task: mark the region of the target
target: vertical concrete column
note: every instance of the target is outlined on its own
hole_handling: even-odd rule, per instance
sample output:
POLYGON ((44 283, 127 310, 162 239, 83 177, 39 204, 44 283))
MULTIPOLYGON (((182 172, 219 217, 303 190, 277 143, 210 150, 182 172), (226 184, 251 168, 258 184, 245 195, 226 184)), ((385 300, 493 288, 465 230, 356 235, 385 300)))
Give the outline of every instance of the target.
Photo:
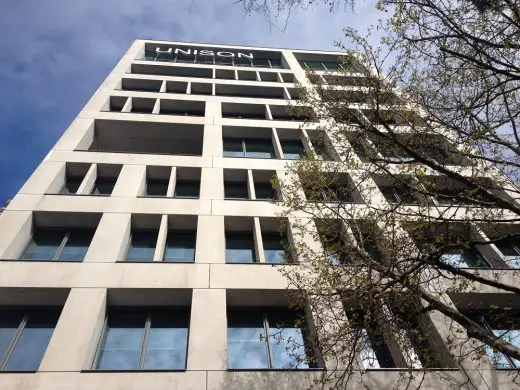
POLYGON ((223 170, 220 168, 201 168, 201 175, 200 199, 224 199, 224 187, 223 170))
POLYGON ((287 100, 290 100, 291 98, 291 96, 287 88, 285 86, 283 89, 283 98, 287 100))
POLYGON ((166 244, 168 229, 168 215, 162 215, 159 229, 155 252, 154 253, 153 261, 162 261, 166 244))
POLYGON ((122 168, 118 178, 111 196, 114 197, 136 197, 144 194, 146 182, 146 165, 124 165, 122 168))
POLYGON ((260 73, 257 71, 255 71, 256 79, 256 81, 262 81, 261 78, 260 73))
POLYGON ((176 179, 176 167, 172 167, 171 170, 171 171, 168 184, 167 192, 166 196, 169 197, 173 197, 174 195, 176 179))
POLYGON ((294 173, 282 170, 276 170, 277 177, 280 184, 279 197, 286 198, 289 193, 291 197, 297 195, 299 199, 306 199, 304 191, 302 187, 298 176, 294 173))
POLYGON ((265 255, 263 246, 263 242, 260 221, 258 217, 254 217, 254 221, 253 232, 255 248, 257 258, 257 262, 261 263, 265 263, 265 255))
POLYGON ((26 182, 17 194, 35 194, 40 195, 46 193, 59 193, 65 184, 66 176, 66 166, 65 162, 43 161, 40 165, 26 182))
POLYGON ((222 157, 222 125, 215 125, 215 119, 219 120, 222 116, 221 111, 221 102, 214 102, 206 101, 205 112, 203 150, 203 157, 222 157))
POLYGON ((313 256, 306 256, 303 254, 319 254, 323 253, 323 248, 318 238, 318 234, 313 218, 288 218, 287 238, 292 247, 297 253, 292 253, 297 263, 304 264, 309 261, 313 261, 313 256), (302 254, 298 252, 298 248, 305 248, 302 254))
POLYGON ((224 216, 217 216, 199 215, 197 225, 196 253, 195 258, 195 263, 225 263, 225 235, 224 216))
POLYGON ((278 82, 282 82, 283 83, 284 81, 282 76, 279 71, 278 73, 277 71, 276 76, 277 76, 277 80, 278 82))
MULTIPOLYGON (((386 199, 374 180, 364 171, 358 170, 356 171, 351 171, 349 174, 352 181, 355 185, 354 186, 357 190, 362 198, 362 201, 367 203, 368 204, 379 204, 379 205, 388 203, 386 199)), ((361 201, 360 199, 353 199, 357 201, 361 201)))
POLYGON ((16 259, 20 257, 28 243, 30 239, 32 231, 32 211, 19 211, 5 210, 0 215, 0 230, 3 234, 0 234, 0 259, 16 259))
POLYGON ((161 86, 159 92, 161 93, 165 93, 167 90, 166 85, 167 87, 166 80, 163 80, 161 84, 161 86))
POLYGON ((187 370, 227 370, 227 328, 226 305, 226 289, 194 289, 192 299, 188 353, 187 370))
POLYGON ((78 196, 79 195, 86 195, 90 194, 95 184, 97 177, 97 164, 92 164, 86 174, 82 182, 77 191, 78 196))
POLYGON ((191 94, 192 86, 192 82, 190 81, 188 82, 187 83, 186 94, 189 94, 187 95, 191 94))
POLYGON ((313 151, 313 149, 311 141, 306 130, 302 128, 301 130, 302 134, 302 143, 306 152, 311 151, 313 151))
POLYGON ((77 372, 91 367, 97 344, 104 325, 106 302, 106 288, 73 288, 70 292, 39 368, 39 371, 60 372, 77 372))
POLYGON ((130 96, 125 103, 121 111, 121 112, 126 113, 127 113, 131 112, 132 108, 132 99, 130 96))
POLYGON ((252 200, 256 199, 256 195, 254 185, 254 180, 253 176, 252 171, 250 168, 248 171, 247 169, 247 184, 249 199, 253 199, 252 200))
POLYGON ((235 80, 239 80, 238 73, 238 72, 235 68, 234 73, 235 80))
POLYGON ((275 153, 276 158, 279 159, 284 159, 284 156, 280 141, 276 130, 275 128, 272 128, 272 141, 275 153))
POLYGON ((85 257, 84 262, 112 262, 124 260, 130 237, 131 229, 131 213, 104 213, 101 219, 85 257))
POLYGON ((272 120, 273 118, 269 105, 265 105, 265 116, 267 120, 272 120))
POLYGON ((53 150, 65 151, 80 150, 87 150, 94 140, 95 132, 95 123, 93 119, 76 118, 55 145, 53 150))

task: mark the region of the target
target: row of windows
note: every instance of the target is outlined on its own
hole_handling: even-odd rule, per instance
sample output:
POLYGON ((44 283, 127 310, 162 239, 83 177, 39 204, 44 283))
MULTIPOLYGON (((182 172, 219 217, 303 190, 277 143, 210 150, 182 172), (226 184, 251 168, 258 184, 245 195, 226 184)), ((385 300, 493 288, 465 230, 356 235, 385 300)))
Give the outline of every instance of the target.
MULTIPOLYGON (((148 370, 185 370, 187 365, 190 321, 190 307, 113 307, 108 309, 103 329, 91 368, 95 370, 125 371, 148 370)), ((316 349, 309 344, 310 328, 303 311, 292 310, 280 307, 253 308, 227 307, 227 369, 297 369, 315 368, 321 365, 316 349)), ((412 309, 407 312, 397 309, 391 309, 401 337, 407 341, 401 351, 390 337, 380 320, 372 317, 368 321, 364 311, 345 306, 346 314, 352 331, 357 335, 361 361, 365 368, 394 368, 407 366, 414 368, 440 368, 449 367, 436 358, 433 336, 423 337, 423 325, 418 322, 419 313, 412 309)), ((41 362, 61 313, 61 308, 13 309, 0 307, 0 371, 37 371, 41 362)), ((506 316, 502 313, 469 311, 463 313, 484 326, 493 334, 516 346, 520 346, 520 315, 513 311, 506 316)), ((520 368, 520 362, 487 347, 483 349, 497 368, 520 368)))

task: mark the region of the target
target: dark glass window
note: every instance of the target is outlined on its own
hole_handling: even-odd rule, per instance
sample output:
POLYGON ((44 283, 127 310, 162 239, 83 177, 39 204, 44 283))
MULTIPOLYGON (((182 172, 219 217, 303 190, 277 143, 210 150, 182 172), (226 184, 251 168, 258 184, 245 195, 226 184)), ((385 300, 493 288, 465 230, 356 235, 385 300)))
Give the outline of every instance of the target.
POLYGON ((62 229, 46 229, 40 228, 35 230, 30 241, 21 258, 24 260, 47 260, 70 261, 82 261, 87 251, 93 237, 94 231, 89 229, 72 229, 68 230, 62 229))
POLYGON ((196 233, 195 231, 183 231, 169 230, 168 232, 163 260, 169 262, 193 262, 195 259, 196 233))
POLYGON ((247 182, 234 182, 226 181, 224 184, 225 199, 249 199, 249 195, 248 191, 247 182))
POLYGON ((507 265, 513 268, 520 268, 520 239, 507 239, 496 243, 495 244, 498 249, 504 257, 507 265))
POLYGON ((108 314, 103 338, 98 351, 95 369, 102 370, 182 370, 186 368, 186 363, 189 321, 189 309, 179 308, 177 309, 165 309, 145 310, 139 309, 111 310, 108 314))
POLYGON ((71 176, 66 176, 66 181, 61 191, 59 192, 62 194, 76 194, 83 180, 83 177, 71 176))
POLYGON ((408 187, 400 186, 380 186, 380 189, 387 201, 391 203, 402 204, 414 204, 419 203, 417 199, 412 193, 408 187))
POLYGON ((450 251, 442 254, 441 259, 444 262, 454 267, 461 268, 489 268, 490 266, 484 258, 478 251, 475 247, 469 249, 457 250, 450 251))
POLYGON ((277 199, 277 192, 269 182, 255 182, 254 184, 256 199, 277 199))
POLYGON ((266 263, 281 264, 289 260, 287 258, 283 243, 284 237, 283 237, 276 233, 262 233, 262 237, 264 252, 265 259, 266 263))
POLYGON ((395 368, 396 366, 384 338, 382 330, 372 318, 359 311, 348 311, 347 316, 353 329, 358 335, 357 343, 360 346, 362 363, 365 369, 374 368, 395 368))
POLYGON ((341 233, 337 232, 338 233, 332 232, 320 232, 319 235, 324 251, 324 253, 329 263, 333 265, 346 264, 347 262, 347 258, 342 238, 341 233))
POLYGON ((272 141, 265 139, 237 139, 225 138, 223 141, 224 149, 223 153, 224 157, 236 157, 259 158, 274 158, 275 156, 272 141))
POLYGON ((228 309, 228 369, 302 369, 309 368, 309 362, 310 356, 305 343, 305 336, 306 330, 298 320, 302 317, 301 313, 286 309, 270 309, 262 310, 240 309, 228 309))
POLYGON ((253 233, 226 232, 226 263, 253 263, 257 261, 256 257, 253 233))
POLYGON ((36 309, 32 310, 22 309, 18 310, 6 309, 0 309, 0 371, 37 371, 40 364, 59 317, 61 309, 36 309))
POLYGON ((149 196, 153 196, 162 197, 166 196, 168 187, 168 180, 148 179, 146 185, 146 195, 149 196))
POLYGON ((96 195, 107 196, 111 195, 112 192, 116 183, 117 179, 113 178, 106 178, 98 177, 91 192, 91 195, 96 195))
POLYGON ((200 190, 200 182, 195 180, 177 180, 175 186, 174 196, 182 198, 198 198, 200 190))
POLYGON ((158 232, 154 230, 133 230, 131 234, 130 244, 127 252, 126 259, 128 261, 153 261, 153 259, 157 242, 158 232))
POLYGON ((285 159, 293 160, 298 158, 305 153, 305 151, 301 141, 297 140, 280 140, 280 142, 284 156, 285 159))

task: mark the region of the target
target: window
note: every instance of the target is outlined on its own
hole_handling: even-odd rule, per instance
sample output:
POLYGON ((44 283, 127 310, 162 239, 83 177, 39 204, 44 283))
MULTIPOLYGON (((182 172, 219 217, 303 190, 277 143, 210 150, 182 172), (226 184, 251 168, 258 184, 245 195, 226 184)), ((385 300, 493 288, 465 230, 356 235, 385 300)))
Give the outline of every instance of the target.
POLYGON ((324 251, 324 253, 329 264, 333 265, 346 264, 347 262, 347 257, 346 255, 342 237, 340 232, 323 232, 318 229, 320 241, 321 241, 324 251))
POLYGON ((236 157, 259 158, 266 158, 271 159, 275 157, 272 141, 265 139, 244 139, 224 138, 223 143, 224 149, 223 153, 224 157, 236 157))
POLYGON ((255 180, 254 184, 256 200, 257 199, 265 200, 278 199, 277 193, 275 189, 270 182, 256 182, 255 180))
POLYGON ((97 357, 94 368, 98 370, 184 370, 186 366, 189 320, 189 309, 183 308, 154 310, 130 309, 112 310, 108 313, 103 336, 97 353, 97 357))
POLYGON ((310 355, 305 344, 305 337, 306 329, 297 320, 302 317, 301 313, 286 309, 273 309, 259 310, 233 308, 228 310, 228 369, 288 369, 292 368, 303 369, 313 366, 309 361, 310 355))
POLYGON ((340 202, 353 203, 354 201, 350 190, 347 185, 330 183, 322 188, 315 189, 315 188, 304 187, 305 194, 308 201, 340 202))
POLYGON ((361 350, 361 356, 362 363, 365 369, 376 368, 395 368, 396 366, 389 349, 385 341, 383 333, 374 319, 370 316, 366 316, 364 312, 355 310, 351 311, 347 311, 347 316, 354 331, 358 335, 357 344, 361 350))
POLYGON ((67 175, 65 183, 63 187, 60 192, 62 194, 76 194, 84 178, 84 177, 75 176, 71 176, 67 175))
POLYGON ((443 253, 440 259, 447 264, 459 268, 486 268, 490 267, 487 262, 474 246, 469 249, 453 250, 443 253))
POLYGON ((61 310, 57 309, 0 309, 0 371, 37 371, 58 320, 61 310))
POLYGON ((110 196, 113 190, 117 180, 116 178, 108 178, 98 177, 95 182, 94 186, 91 192, 91 195, 93 195, 110 196))
POLYGON ((168 232, 163 260, 167 262, 193 262, 195 259, 196 233, 195 231, 191 231, 169 230, 168 232))
POLYGON ((53 229, 37 228, 33 234, 30 241, 21 258, 24 260, 37 260, 76 261, 82 261, 85 256, 93 237, 94 231, 89 229, 53 229))
POLYGON ((157 242, 158 232, 155 230, 136 230, 138 229, 132 231, 130 240, 130 244, 127 252, 126 259, 128 261, 153 261, 156 246, 157 242))
POLYGON ((148 179, 146 183, 146 196, 163 197, 167 195, 168 184, 168 180, 166 179, 148 179))
POLYGON ((363 250, 374 260, 376 261, 380 261, 382 260, 382 256, 380 251, 372 235, 367 233, 361 233, 361 237, 359 237, 358 241, 363 250))
MULTIPOLYGON (((481 324, 491 333, 518 348, 520 347, 520 313, 510 310, 506 312, 475 312, 469 311, 463 314, 465 314, 476 322, 481 324)), ((490 359, 492 364, 497 368, 520 368, 520 361, 506 355, 488 346, 484 346, 485 353, 490 359)))
POLYGON ((277 233, 266 233, 262 232, 262 237, 264 252, 265 259, 266 263, 281 264, 286 262, 290 262, 284 248, 283 241, 286 238, 277 233))
POLYGON ((402 185, 396 185, 394 186, 379 186, 379 188, 388 202, 396 204, 417 204, 418 200, 409 187, 402 185))
POLYGON ((175 187, 174 196, 180 198, 199 198, 200 186, 200 181, 194 180, 176 180, 175 187))
POLYGON ((257 262, 254 242, 253 233, 251 232, 247 233, 239 232, 226 232, 226 263, 253 263, 257 262))
POLYGON ((513 268, 520 268, 520 244, 517 239, 507 239, 496 243, 495 244, 498 249, 504 257, 507 265, 513 268))
POLYGON ((280 140, 281 147, 284 155, 285 160, 286 159, 293 160, 297 159, 302 155, 306 152, 305 151, 301 141, 297 140, 280 140))
POLYGON ((249 193, 248 189, 247 182, 241 181, 224 181, 224 191, 226 199, 249 199, 249 193))

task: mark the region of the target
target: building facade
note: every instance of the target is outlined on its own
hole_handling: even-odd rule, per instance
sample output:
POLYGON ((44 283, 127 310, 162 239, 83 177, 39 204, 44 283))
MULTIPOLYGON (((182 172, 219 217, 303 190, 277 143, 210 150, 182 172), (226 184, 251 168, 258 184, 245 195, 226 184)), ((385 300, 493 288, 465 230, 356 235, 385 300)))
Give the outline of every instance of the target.
MULTIPOLYGON (((288 162, 308 150, 323 153, 312 141, 316 136, 312 129, 301 129, 305 116, 298 117, 286 109, 298 97, 296 83, 308 84, 306 68, 314 68, 326 78, 338 70, 338 52, 329 52, 136 40, 0 216, 0 389, 106 389, 302 389, 310 387, 328 362, 311 367, 303 363, 293 371, 291 359, 284 355, 285 345, 258 340, 259 333, 267 337, 284 323, 293 339, 304 341, 304 330, 290 325, 297 313, 288 308, 287 282, 272 264, 281 262, 284 257, 279 235, 280 208, 270 200, 285 196, 270 185, 271 178, 283 179, 288 162)), ((478 368, 478 383, 484 388, 515 388, 509 376, 488 366, 478 368)), ((391 388, 399 369, 371 371, 369 375, 377 388, 391 388)), ((443 388, 443 384, 426 380, 426 388, 443 388)), ((495 248, 495 258, 504 256, 495 248)))

